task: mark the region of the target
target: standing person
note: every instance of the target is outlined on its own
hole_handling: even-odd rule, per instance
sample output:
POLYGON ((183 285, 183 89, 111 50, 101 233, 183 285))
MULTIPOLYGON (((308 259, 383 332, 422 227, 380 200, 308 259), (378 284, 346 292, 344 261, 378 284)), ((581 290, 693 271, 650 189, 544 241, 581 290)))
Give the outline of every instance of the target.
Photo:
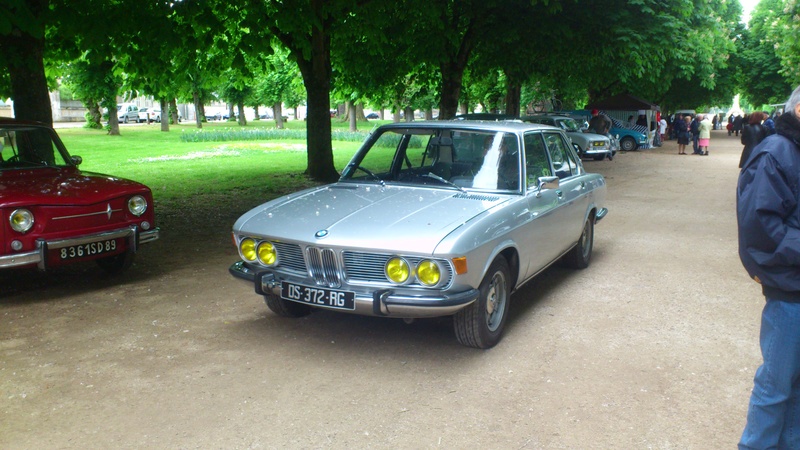
POLYGON ((675 126, 677 135, 678 150, 679 150, 678 154, 683 155, 687 154, 685 151, 686 147, 689 143, 689 141, 691 134, 689 130, 689 126, 691 118, 688 115, 681 120, 676 122, 675 126))
POLYGON ((741 114, 737 114, 733 121, 733 131, 737 137, 739 134, 742 129, 744 122, 743 118, 741 114))
POLYGON ((683 115, 679 113, 674 116, 674 119, 672 125, 672 134, 675 139, 679 138, 678 137, 678 132, 679 122, 683 122, 683 115))
POLYGON ((592 117, 589 122, 589 129, 594 132, 598 134, 607 135, 612 125, 611 120, 606 116, 600 113, 597 109, 593 109, 591 112, 592 117))
POLYGON ((712 120, 712 129, 717 131, 718 127, 719 118, 717 114, 715 114, 712 120))
POLYGON ((700 122, 698 126, 699 131, 698 138, 698 149, 701 155, 708 155, 708 149, 710 141, 711 130, 713 126, 712 121, 707 117, 709 116, 698 115, 700 122))
POLYGON ((768 136, 775 133, 775 128, 774 121, 770 115, 766 112, 762 112, 763 116, 765 119, 763 123, 763 125, 768 136))
POLYGON ((667 126, 667 122, 663 116, 662 116, 659 121, 659 133, 661 137, 662 142, 666 141, 667 137, 666 134, 667 126))
POLYGON ((693 154, 699 155, 703 153, 698 149, 699 131, 699 124, 702 119, 702 115, 698 115, 691 121, 690 126, 691 137, 693 148, 693 154))
POLYGON ((749 157, 752 151, 761 141, 765 139, 768 134, 766 128, 760 123, 764 115, 760 112, 754 112, 750 116, 748 124, 743 127, 741 135, 741 142, 744 146, 742 154, 740 158, 739 166, 741 169, 749 157))
POLYGON ((800 239, 800 190, 800 172, 797 167, 800 150, 800 87, 796 87, 786 104, 785 112, 776 122, 776 134, 768 137, 753 150, 753 154, 746 162, 739 176, 737 191, 737 213, 740 258, 749 275, 761 285, 766 301, 761 318, 760 343, 763 363, 756 371, 744 430, 739 443, 739 449, 800 449, 800 239))
POLYGON ((733 131, 734 116, 732 112, 728 118, 728 123, 727 127, 726 127, 728 131, 728 135, 731 136, 733 131))

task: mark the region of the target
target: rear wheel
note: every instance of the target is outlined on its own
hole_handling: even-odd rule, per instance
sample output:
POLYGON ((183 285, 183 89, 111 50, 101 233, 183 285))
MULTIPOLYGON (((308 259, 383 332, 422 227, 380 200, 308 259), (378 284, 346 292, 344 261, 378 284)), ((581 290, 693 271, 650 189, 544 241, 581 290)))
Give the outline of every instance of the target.
POLYGON ((565 257, 564 261, 570 267, 578 269, 583 269, 589 266, 593 245, 593 218, 589 217, 586 221, 582 234, 577 244, 565 257))
POLYGON ((456 337, 461 344, 466 346, 485 349, 493 347, 500 341, 508 313, 510 296, 510 272, 508 264, 504 257, 498 256, 489 269, 479 288, 479 297, 474 303, 458 312, 454 317, 454 326, 456 337))
POLYGON ((308 306, 299 303, 286 300, 274 295, 265 295, 264 298, 268 308, 276 314, 283 317, 296 318, 305 316, 311 313, 312 308, 308 306))
POLYGON ((631 137, 626 137, 622 139, 621 138, 620 144, 621 150, 626 151, 631 151, 635 150, 637 146, 635 140, 631 137))

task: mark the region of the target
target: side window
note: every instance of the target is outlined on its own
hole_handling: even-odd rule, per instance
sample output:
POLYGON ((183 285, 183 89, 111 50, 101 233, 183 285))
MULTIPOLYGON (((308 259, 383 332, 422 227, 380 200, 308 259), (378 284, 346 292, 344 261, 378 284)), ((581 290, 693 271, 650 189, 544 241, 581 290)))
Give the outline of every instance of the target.
POLYGON ((541 133, 529 133, 524 136, 524 140, 526 161, 526 178, 528 186, 535 186, 539 177, 548 176, 552 176, 551 172, 544 141, 541 133))
POLYGON ((562 179, 566 178, 579 173, 579 168, 572 151, 567 143, 560 134, 554 133, 546 133, 545 138, 552 161, 555 175, 562 179))

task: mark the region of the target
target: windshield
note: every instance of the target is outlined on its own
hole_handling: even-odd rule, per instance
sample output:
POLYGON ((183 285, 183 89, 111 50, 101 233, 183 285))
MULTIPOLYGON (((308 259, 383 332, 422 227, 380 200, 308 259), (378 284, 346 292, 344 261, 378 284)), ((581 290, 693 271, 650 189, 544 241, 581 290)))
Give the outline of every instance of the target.
POLYGON ((367 143, 344 170, 341 181, 351 181, 401 184, 495 191, 518 191, 520 184, 520 155, 517 137, 512 133, 483 131, 467 131, 455 129, 405 129, 401 130, 387 130, 367 143))
POLYGON ((11 168, 24 168, 58 166, 68 166, 65 155, 60 152, 47 128, 37 127, 6 127, 0 126, 0 170, 11 168))
POLYGON ((576 121, 570 118, 561 119, 556 122, 560 127, 566 131, 571 132, 576 132, 581 131, 576 121))

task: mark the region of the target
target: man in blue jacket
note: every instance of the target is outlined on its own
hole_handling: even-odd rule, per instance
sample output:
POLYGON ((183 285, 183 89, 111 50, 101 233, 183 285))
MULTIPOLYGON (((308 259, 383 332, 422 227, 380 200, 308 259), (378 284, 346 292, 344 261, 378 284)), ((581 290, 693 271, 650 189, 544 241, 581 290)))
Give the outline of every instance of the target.
POLYGON ((756 370, 747 416, 747 422, 739 444, 740 449, 800 449, 800 86, 791 95, 785 107, 785 111, 775 123, 776 133, 766 138, 754 149, 742 168, 737 189, 737 210, 740 259, 749 275, 761 285, 766 301, 761 320, 760 345, 764 363, 756 370))

